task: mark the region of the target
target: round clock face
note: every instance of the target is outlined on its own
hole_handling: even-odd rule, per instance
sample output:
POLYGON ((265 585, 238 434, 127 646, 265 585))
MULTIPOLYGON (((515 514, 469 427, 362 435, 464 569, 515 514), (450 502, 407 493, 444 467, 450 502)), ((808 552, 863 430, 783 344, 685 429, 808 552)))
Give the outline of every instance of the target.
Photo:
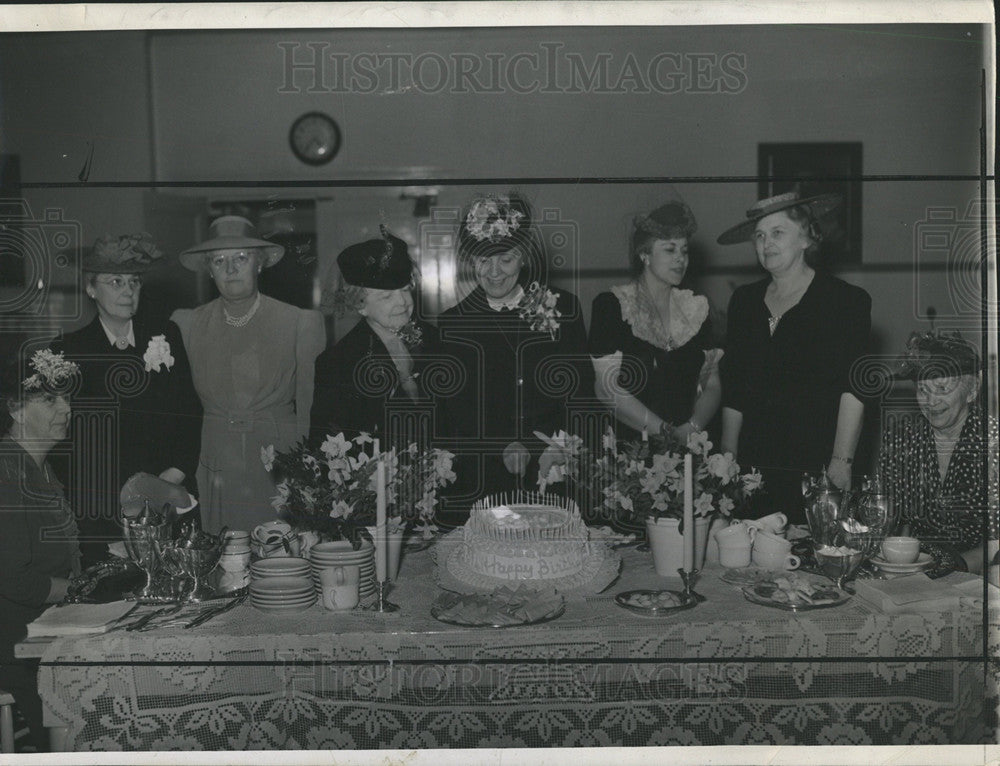
POLYGON ((322 165, 332 160, 340 148, 341 136, 339 128, 332 118, 320 112, 310 112, 301 116, 293 123, 289 138, 292 151, 298 159, 310 165, 322 165))

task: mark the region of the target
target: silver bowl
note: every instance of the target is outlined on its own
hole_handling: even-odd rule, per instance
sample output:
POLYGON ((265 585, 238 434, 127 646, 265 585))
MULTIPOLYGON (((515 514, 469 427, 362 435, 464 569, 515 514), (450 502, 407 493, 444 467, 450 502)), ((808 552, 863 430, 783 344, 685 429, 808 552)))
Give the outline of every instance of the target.
POLYGON ((192 581, 191 588, 180 598, 186 602, 199 602, 213 596, 213 590, 201 580, 217 566, 222 552, 222 547, 217 545, 207 549, 189 548, 172 544, 161 546, 160 553, 164 568, 176 578, 186 578, 192 581))
POLYGON ((156 576, 161 571, 160 546, 170 539, 171 527, 169 521, 156 525, 142 524, 124 517, 123 522, 123 544, 129 557, 146 575, 146 583, 142 588, 124 596, 130 600, 151 599, 159 596, 154 581, 156 576))

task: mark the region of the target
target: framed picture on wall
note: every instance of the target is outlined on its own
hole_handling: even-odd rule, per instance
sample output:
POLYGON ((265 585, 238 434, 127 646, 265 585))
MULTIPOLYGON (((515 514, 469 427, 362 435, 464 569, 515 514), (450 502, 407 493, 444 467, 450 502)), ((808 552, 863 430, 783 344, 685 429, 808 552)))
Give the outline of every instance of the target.
POLYGON ((843 197, 844 205, 820 222, 825 237, 820 250, 824 262, 834 269, 842 265, 862 263, 862 142, 833 142, 829 143, 761 143, 758 147, 758 197, 764 198, 797 189, 805 197, 826 193, 837 193, 843 197))

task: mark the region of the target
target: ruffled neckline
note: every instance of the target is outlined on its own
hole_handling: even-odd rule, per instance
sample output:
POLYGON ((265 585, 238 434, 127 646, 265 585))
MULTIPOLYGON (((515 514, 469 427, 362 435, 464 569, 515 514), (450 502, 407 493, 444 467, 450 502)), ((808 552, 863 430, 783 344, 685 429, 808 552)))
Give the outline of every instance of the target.
POLYGON ((663 350, 672 351, 684 345, 696 335, 708 316, 709 310, 707 298, 685 289, 673 289, 670 301, 670 334, 666 333, 659 319, 658 311, 647 293, 635 281, 625 285, 613 286, 610 290, 619 300, 623 320, 628 323, 634 336, 663 350))

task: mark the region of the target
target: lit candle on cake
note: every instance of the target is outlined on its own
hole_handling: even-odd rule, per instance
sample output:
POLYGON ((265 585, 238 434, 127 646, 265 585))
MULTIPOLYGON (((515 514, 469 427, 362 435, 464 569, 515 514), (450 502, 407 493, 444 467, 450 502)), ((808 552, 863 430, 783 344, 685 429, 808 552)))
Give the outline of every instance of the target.
POLYGON ((695 550, 695 536, 693 506, 693 487, 692 456, 689 451, 684 457, 684 485, 683 518, 684 531, 683 538, 683 568, 689 572, 694 570, 695 550))
POLYGON ((385 582, 387 573, 386 528, 386 509, 385 464, 381 457, 379 447, 379 440, 375 439, 373 448, 375 458, 378 462, 376 468, 376 526, 374 543, 375 547, 376 575, 378 582, 385 582))

